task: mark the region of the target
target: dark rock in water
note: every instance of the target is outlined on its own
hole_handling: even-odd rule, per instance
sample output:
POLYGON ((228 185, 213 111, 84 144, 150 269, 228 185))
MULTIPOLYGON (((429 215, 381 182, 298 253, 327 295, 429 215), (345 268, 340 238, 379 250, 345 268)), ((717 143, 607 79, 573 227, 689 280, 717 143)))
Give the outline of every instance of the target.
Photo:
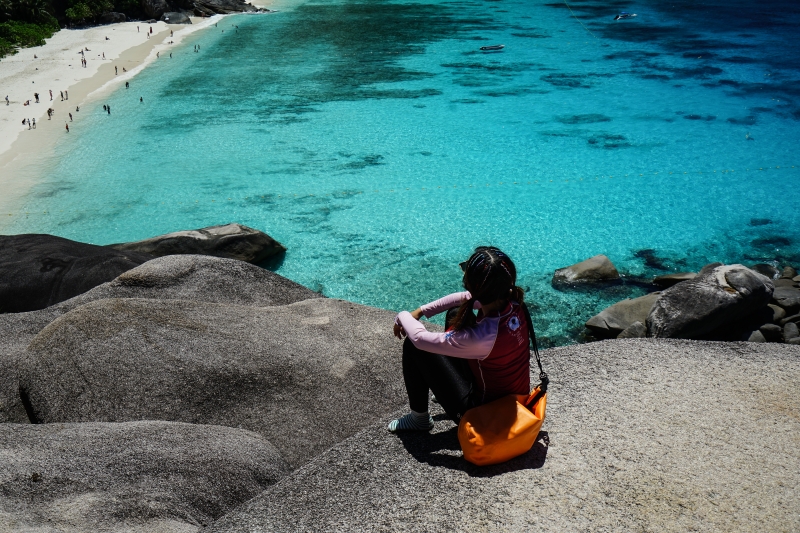
POLYGON ((767 277, 772 280, 778 279, 781 273, 775 266, 768 264, 756 264, 749 268, 767 277))
POLYGON ((179 254, 199 254, 240 260, 252 263, 259 263, 272 256, 284 253, 286 248, 265 233, 236 223, 210 227, 197 230, 180 231, 140 241, 110 245, 113 249, 147 253, 153 256, 161 256, 179 254))
POLYGON ((772 302, 786 310, 788 314, 793 314, 800 310, 800 289, 789 287, 777 287, 772 296, 772 302))
POLYGON ((791 339, 795 338, 800 337, 800 329, 796 323, 790 322, 783 326, 783 335, 784 341, 788 342, 791 339))
POLYGON ((553 393, 538 441, 530 452, 501 465, 477 467, 462 459, 454 425, 435 412, 436 425, 431 433, 389 434, 383 420, 328 451, 249 502, 214 522, 204 533, 230 533, 370 530, 416 532, 532 531, 795 531, 798 520, 795 500, 800 454, 796 401, 800 370, 800 350, 795 346, 647 340, 603 341, 542 352, 553 393), (742 437, 759 436, 748 445, 742 437))
MULTIPOLYGON (((166 12, 172 9, 166 0, 141 0, 141 6, 146 15, 153 19, 159 19, 166 12)), ((156 20, 148 21, 146 23, 155 23, 156 20)))
POLYGON ((767 341, 768 342, 781 342, 783 339, 783 329, 779 326, 775 324, 765 324, 759 328, 759 330, 767 341))
POLYGON ((600 313, 587 321, 585 325, 594 334, 600 338, 611 338, 615 337, 627 328, 636 322, 645 322, 654 303, 661 293, 657 292, 640 297, 621 301, 605 309, 600 313))
POLYGON ((779 323, 787 315, 784 309, 774 304, 768 304, 768 307, 772 313, 771 322, 774 323, 779 323))
POLYGON ((751 243, 754 247, 773 248, 785 247, 791 245, 791 240, 785 237, 779 236, 774 236, 762 238, 754 239, 751 243))
POLYGON ((643 259, 645 266, 657 270, 670 270, 670 266, 665 263, 665 259, 658 257, 655 250, 651 249, 643 249, 635 252, 633 257, 643 259))
POLYGON ((0 502, 0 527, 3 531, 48 531, 67 533, 106 531, 189 532, 209 523, 262 492, 290 472, 288 466, 271 444, 261 436, 244 430, 225 427, 153 421, 119 423, 97 423, 44 425, 0 424, 0 448, 3 496, 0 502))
POLYGON ((636 321, 620 333, 617 337, 617 339, 638 338, 645 338, 647 333, 646 326, 642 322, 636 321))
POLYGON ((0 312, 21 312, 41 309, 83 293, 96 286, 115 278, 120 274, 150 260, 153 256, 137 252, 116 250, 101 246, 81 243, 50 235, 25 234, 0 237, 0 312))
POLYGON ((752 226, 760 226, 767 225, 772 223, 771 219, 763 218, 752 218, 750 221, 749 225, 752 226))
POLYGON ((552 280, 553 285, 565 285, 604 282, 620 282, 620 277, 616 268, 606 255, 597 255, 574 265, 556 270, 552 280))
POLYGON ((768 342, 760 330, 756 330, 748 337, 747 341, 750 342, 764 343, 768 342))
POLYGON ((695 278, 698 274, 691 272, 678 272, 680 273, 669 274, 658 276, 653 279, 653 283, 659 287, 664 288, 670 287, 680 282, 690 280, 695 278))
POLYGON ((124 22, 128 19, 124 13, 114 12, 108 12, 103 14, 102 14, 100 18, 100 22, 104 24, 119 23, 124 22))
POLYGON ((24 350, 33 338, 52 321, 71 310, 90 302, 108 298, 137 298, 171 300, 192 300, 216 303, 260 306, 284 305, 323 296, 274 273, 242 261, 195 255, 177 255, 154 259, 123 274, 111 282, 105 283, 83 294, 42 310, 26 313, 0 314, 0 422, 27 422, 28 418, 20 401, 18 390, 19 373, 18 362, 24 350))
POLYGON ((648 335, 652 337, 681 338, 699 338, 718 329, 725 324, 739 320, 767 306, 773 293, 773 285, 769 279, 741 265, 726 265, 700 274, 693 280, 686 281, 664 290, 654 305, 647 319, 648 335))
POLYGON ((395 313, 338 300, 318 298, 283 306, 255 307, 180 300, 104 299, 81 306, 53 321, 32 340, 20 365, 20 388, 28 400, 30 420, 44 423, 94 421, 166 420, 240 427, 258 432, 270 440, 294 468, 407 402, 401 368, 401 343, 390 334, 395 313))
POLYGON ((160 18, 160 20, 169 24, 192 24, 191 20, 185 13, 177 12, 165 12, 160 18))
POLYGON ((719 262, 715 262, 708 264, 701 268, 702 269, 698 272, 698 276, 703 275, 711 271, 720 266, 723 266, 723 264, 719 262))
POLYGON ((785 266, 782 271, 780 277, 783 279, 790 279, 794 278, 798 275, 796 270, 791 266, 785 266))

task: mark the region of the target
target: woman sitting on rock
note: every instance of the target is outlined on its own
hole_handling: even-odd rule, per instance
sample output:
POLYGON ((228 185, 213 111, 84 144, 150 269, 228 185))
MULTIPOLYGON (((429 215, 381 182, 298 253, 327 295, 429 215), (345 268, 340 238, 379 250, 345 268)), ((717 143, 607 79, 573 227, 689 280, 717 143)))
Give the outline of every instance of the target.
POLYGON ((494 247, 480 247, 461 267, 464 272, 463 281, 466 292, 455 293, 425 305, 412 312, 403 311, 396 316, 394 334, 399 338, 407 337, 403 346, 403 375, 412 412, 389 423, 389 431, 429 431, 435 425, 427 409, 430 389, 449 417, 457 423, 467 410, 509 394, 526 394, 530 392, 529 335, 523 299, 524 293, 516 284, 516 266, 506 254, 494 247), (429 332, 419 320, 422 316, 429 318, 447 310, 446 333, 429 332), (477 310, 477 319, 472 310, 477 310))

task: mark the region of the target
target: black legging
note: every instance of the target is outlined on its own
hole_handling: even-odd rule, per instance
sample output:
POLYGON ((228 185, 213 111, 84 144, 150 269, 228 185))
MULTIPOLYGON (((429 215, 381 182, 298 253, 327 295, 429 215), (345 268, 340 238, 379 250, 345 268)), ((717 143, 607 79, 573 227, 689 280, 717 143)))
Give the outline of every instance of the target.
MULTIPOLYGON (((476 405, 473 399, 473 376, 467 360, 433 353, 416 348, 407 337, 403 345, 403 374, 411 410, 418 412, 428 412, 429 390, 433 392, 437 400, 451 419, 458 424, 464 412, 476 405)), ((448 312, 446 323, 450 322, 454 309, 448 312)))

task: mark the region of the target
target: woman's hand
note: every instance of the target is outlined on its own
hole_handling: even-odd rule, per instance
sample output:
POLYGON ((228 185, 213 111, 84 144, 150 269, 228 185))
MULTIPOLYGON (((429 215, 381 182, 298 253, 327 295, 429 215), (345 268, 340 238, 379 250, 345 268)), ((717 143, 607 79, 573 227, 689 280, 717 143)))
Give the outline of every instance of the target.
MULTIPOLYGON (((403 328, 400 324, 395 323, 393 330, 394 336, 400 339, 405 338, 407 334, 403 328)), ((415 311, 410 312, 411 316, 416 320, 420 320, 423 315, 421 308, 417 308, 415 311)))

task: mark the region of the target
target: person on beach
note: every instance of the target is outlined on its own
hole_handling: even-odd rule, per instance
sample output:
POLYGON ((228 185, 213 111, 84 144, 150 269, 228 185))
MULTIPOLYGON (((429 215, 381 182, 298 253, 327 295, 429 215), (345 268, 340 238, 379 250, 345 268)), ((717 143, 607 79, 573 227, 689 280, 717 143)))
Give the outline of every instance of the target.
POLYGON ((28 130, 31 130, 31 123, 30 119, 26 119, 27 121, 28 130))
POLYGON ((107 107, 104 103, 103 108, 104 111, 107 110, 107 107))
POLYGON ((69 117, 70 121, 73 121, 73 117, 71 113, 67 113, 69 114, 69 117))
POLYGON ((36 129, 36 120, 34 117, 32 120, 32 128, 35 129, 36 129))
POLYGON ((172 29, 170 32, 170 36, 173 37, 174 35, 172 29))
POLYGON ((169 57, 172 58, 172 53, 170 53, 169 57))
POLYGON ((152 25, 150 28, 150 34, 154 33, 153 32, 152 25))
POLYGON ((53 101, 53 95, 52 90, 49 90, 50 97, 50 101, 53 101))
POLYGON ((26 106, 30 105, 30 100, 26 100, 23 105, 26 106))
POLYGON ((137 33, 141 32, 140 31, 140 27, 138 25, 137 27, 137 33))
POLYGON ((523 303, 524 291, 516 285, 516 268, 511 259, 496 247, 478 247, 467 261, 461 263, 465 292, 455 293, 424 305, 412 312, 403 311, 395 318, 394 335, 402 340, 404 336, 402 366, 411 412, 389 423, 388 431, 430 431, 435 423, 427 410, 430 390, 449 417, 457 423, 468 409, 510 394, 528 394, 530 390, 530 359, 527 311, 523 303), (429 332, 419 320, 424 316, 428 318, 447 311, 446 331, 442 333, 429 332))
POLYGON ((68 100, 68 91, 66 90, 64 91, 65 97, 65 99, 68 100))
POLYGON ((107 112, 109 116, 110 114, 110 105, 107 106, 107 112))
POLYGON ((102 59, 105 59, 104 52, 102 54, 102 59))
POLYGON ((115 75, 118 75, 118 69, 116 65, 115 66, 115 75))
POLYGON ((127 72, 125 67, 124 66, 122 70, 124 71, 122 72, 127 72))
POLYGON ((160 52, 157 52, 157 58, 160 58, 160 52))
POLYGON ((125 86, 127 90, 129 87, 129 82, 126 81, 125 86))
POLYGON ((11 104, 10 103, 8 95, 5 98, 6 104, 7 106, 11 104))
POLYGON ((140 95, 140 103, 143 103, 143 99, 140 95))
POLYGON ((68 123, 65 123, 66 132, 69 133, 69 127, 68 123))
POLYGON ((61 102, 62 101, 64 101, 64 95, 63 91, 60 91, 61 102))
POLYGON ((79 106, 76 106, 76 112, 79 112, 79 106))
POLYGON ((39 95, 38 93, 34 93, 35 101, 37 103, 39 103, 39 95))

